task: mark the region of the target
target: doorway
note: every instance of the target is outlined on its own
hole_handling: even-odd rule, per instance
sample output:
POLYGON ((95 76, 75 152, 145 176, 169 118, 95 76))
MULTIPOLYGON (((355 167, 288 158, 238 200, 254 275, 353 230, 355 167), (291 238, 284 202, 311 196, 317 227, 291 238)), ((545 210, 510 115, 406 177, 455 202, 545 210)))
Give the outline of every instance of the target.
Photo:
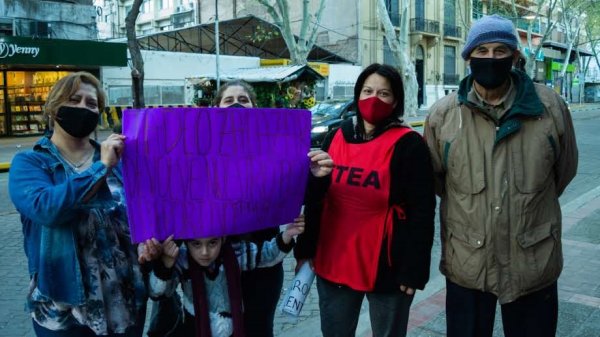
POLYGON ((416 55, 415 70, 417 79, 418 87, 418 97, 417 95, 418 103, 418 108, 424 104, 424 51, 422 45, 417 45, 416 51, 416 55))

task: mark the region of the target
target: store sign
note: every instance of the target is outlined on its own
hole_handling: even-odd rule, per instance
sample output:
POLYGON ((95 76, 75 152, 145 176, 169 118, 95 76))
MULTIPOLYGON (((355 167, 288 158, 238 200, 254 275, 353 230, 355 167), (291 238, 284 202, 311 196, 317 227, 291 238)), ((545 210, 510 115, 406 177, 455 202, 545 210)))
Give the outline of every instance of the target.
POLYGON ((36 47, 22 46, 12 43, 0 42, 0 58, 8 58, 12 57, 16 54, 25 55, 29 55, 34 58, 37 57, 40 51, 40 48, 36 47))
POLYGON ((102 42, 79 40, 45 39, 9 36, 11 37, 0 37, 0 59, 2 64, 29 65, 54 65, 77 66, 127 66, 127 47, 125 43, 102 42))

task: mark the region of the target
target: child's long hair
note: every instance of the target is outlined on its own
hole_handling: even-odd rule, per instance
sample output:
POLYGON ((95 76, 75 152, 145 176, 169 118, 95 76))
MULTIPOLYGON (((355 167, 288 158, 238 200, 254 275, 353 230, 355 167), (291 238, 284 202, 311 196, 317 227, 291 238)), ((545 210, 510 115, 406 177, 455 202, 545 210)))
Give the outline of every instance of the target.
MULTIPOLYGON (((220 258, 222 258, 224 269, 225 270, 233 324, 233 337, 244 337, 244 330, 242 308, 241 281, 241 273, 235 253, 229 241, 227 239, 221 247, 220 258)), ((204 274, 203 269, 192 257, 188 255, 190 276, 192 283, 194 302, 196 337, 212 337, 208 307, 208 301, 204 279, 204 274)))

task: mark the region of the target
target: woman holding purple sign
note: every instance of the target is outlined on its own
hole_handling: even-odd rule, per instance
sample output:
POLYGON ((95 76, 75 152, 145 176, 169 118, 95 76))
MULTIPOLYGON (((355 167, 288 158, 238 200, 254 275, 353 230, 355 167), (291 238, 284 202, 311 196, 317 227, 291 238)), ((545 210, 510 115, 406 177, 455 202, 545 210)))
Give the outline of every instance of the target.
POLYGON ((373 64, 366 68, 358 77, 354 90, 355 105, 358 109, 357 116, 342 123, 341 127, 328 135, 323 144, 323 150, 328 152, 335 163, 332 175, 322 178, 310 178, 306 201, 306 232, 299 237, 295 253, 299 268, 303 263, 311 262, 317 277, 322 336, 354 336, 364 297, 368 300, 373 336, 406 336, 409 311, 416 289, 423 289, 429 277, 430 257, 433 238, 435 206, 433 171, 427 146, 420 135, 401 122, 404 112, 404 97, 402 77, 395 69, 387 65, 373 64))
MULTIPOLYGON (((281 262, 269 267, 243 271, 241 280, 244 312, 245 331, 247 337, 272 337, 274 316, 281 292, 284 276, 283 266, 281 262)), ((222 108, 228 107, 249 108, 256 107, 256 95, 252 87, 244 81, 230 81, 222 86, 215 96, 215 105, 222 108)), ((279 233, 279 228, 269 228, 236 237, 254 243, 260 247, 263 243, 272 239, 279 233)))
MULTIPOLYGON (((9 180, 10 197, 20 213, 23 227, 25 252, 28 258, 30 281, 27 303, 36 336, 142 336, 145 317, 147 296, 144 271, 138 262, 138 253, 131 241, 123 194, 122 177, 119 163, 123 148, 124 136, 113 134, 100 144, 89 138, 98 124, 99 112, 104 109, 106 97, 97 78, 86 72, 76 72, 68 75, 57 82, 50 92, 45 107, 50 129, 49 134, 39 140, 32 150, 18 153, 13 160, 9 180)), ((151 258, 159 252, 149 250, 147 258, 151 258)))

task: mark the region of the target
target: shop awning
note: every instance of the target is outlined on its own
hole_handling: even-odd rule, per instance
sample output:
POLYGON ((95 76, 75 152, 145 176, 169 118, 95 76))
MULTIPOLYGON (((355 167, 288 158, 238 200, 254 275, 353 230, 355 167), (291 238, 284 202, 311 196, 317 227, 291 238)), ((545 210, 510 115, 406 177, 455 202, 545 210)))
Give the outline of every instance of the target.
POLYGON ((8 37, 0 37, 0 64, 5 65, 40 65, 73 66, 85 67, 106 66, 117 66, 122 67, 127 65, 127 47, 125 43, 103 42, 76 40, 50 39, 45 39, 26 37, 18 37, 10 36, 8 37))
MULTIPOLYGON (((245 17, 228 20, 219 22, 220 53, 224 55, 247 56, 253 56, 263 58, 289 58, 288 49, 280 33, 278 27, 269 22, 250 15, 245 17)), ((215 23, 209 23, 138 37, 138 41, 142 49, 152 50, 215 54, 215 23)), ((353 63, 346 58, 315 45, 308 56, 308 61, 334 63, 353 63)))
MULTIPOLYGON (((547 41, 543 43, 544 48, 545 47, 555 49, 566 52, 568 49, 568 45, 566 44, 554 41, 547 41)), ((590 52, 581 48, 577 48, 573 47, 571 53, 572 51, 572 54, 577 52, 578 51, 581 56, 592 56, 594 55, 590 52)))
MULTIPOLYGON (((246 68, 238 69, 234 72, 230 73, 220 74, 220 79, 223 81, 229 81, 237 79, 242 79, 247 82, 287 82, 295 80, 312 79, 320 80, 325 78, 310 67, 306 65, 293 65, 291 66, 259 67, 260 68, 246 68)), ((190 83, 198 83, 208 79, 215 79, 216 77, 213 71, 212 73, 200 74, 198 78, 190 79, 190 83)))

